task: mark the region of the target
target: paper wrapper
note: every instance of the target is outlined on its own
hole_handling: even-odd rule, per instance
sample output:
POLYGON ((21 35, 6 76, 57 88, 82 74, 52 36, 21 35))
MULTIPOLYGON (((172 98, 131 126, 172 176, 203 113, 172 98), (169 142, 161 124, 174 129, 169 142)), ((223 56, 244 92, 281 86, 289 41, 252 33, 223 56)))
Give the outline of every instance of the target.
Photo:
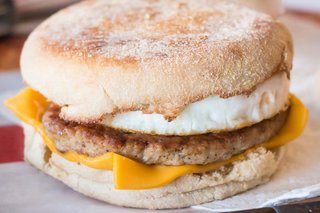
MULTIPOLYGON (((292 84, 291 91, 297 95, 306 105, 310 111, 310 118, 305 131, 302 136, 295 141, 287 145, 287 151, 283 161, 279 169, 270 182, 266 184, 249 191, 224 200, 191 207, 191 209, 164 211, 167 212, 197 212, 200 210, 220 211, 239 210, 274 205, 291 200, 303 199, 320 195, 320 79, 320 27, 314 23, 292 16, 284 16, 283 20, 292 32, 295 44, 295 49, 294 68, 291 76, 292 80, 292 84)), ((140 212, 148 211, 117 207, 100 202, 84 196, 73 191, 58 181, 51 178, 27 164, 22 162, 16 163, 0 164, 0 192, 1 196, 0 203, 0 212, 140 212)), ((7 117, 9 112, 0 107, 0 115, 7 117)), ((6 92, 1 95, 0 102, 11 93, 6 92)), ((4 118, 1 123, 5 123, 4 118)), ((3 85, 3 80, 0 85, 3 85)))

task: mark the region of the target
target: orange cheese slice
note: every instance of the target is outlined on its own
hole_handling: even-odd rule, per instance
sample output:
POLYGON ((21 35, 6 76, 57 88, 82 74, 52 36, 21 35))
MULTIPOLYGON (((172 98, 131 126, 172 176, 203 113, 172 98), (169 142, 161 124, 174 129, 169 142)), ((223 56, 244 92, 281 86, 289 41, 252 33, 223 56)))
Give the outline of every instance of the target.
POLYGON ((289 115, 285 124, 281 129, 279 133, 268 141, 251 148, 244 153, 234 156, 227 160, 203 165, 188 165, 174 166, 152 165, 148 165, 141 163, 111 152, 97 157, 91 157, 73 152, 72 151, 64 153, 57 150, 52 140, 46 134, 41 122, 41 117, 46 110, 49 104, 44 96, 30 88, 25 88, 14 97, 9 99, 5 102, 6 106, 10 109, 24 122, 33 126, 42 137, 44 142, 51 151, 59 155, 65 159, 72 162, 76 162, 95 169, 113 170, 115 188, 120 189, 147 189, 160 187, 171 182, 181 176, 192 173, 201 173, 214 170, 224 165, 229 164, 235 161, 244 160, 246 155, 250 152, 259 147, 263 147, 270 149, 279 147, 291 141, 300 135, 305 127, 307 120, 308 112, 300 100, 293 95, 290 96, 291 106, 289 115))

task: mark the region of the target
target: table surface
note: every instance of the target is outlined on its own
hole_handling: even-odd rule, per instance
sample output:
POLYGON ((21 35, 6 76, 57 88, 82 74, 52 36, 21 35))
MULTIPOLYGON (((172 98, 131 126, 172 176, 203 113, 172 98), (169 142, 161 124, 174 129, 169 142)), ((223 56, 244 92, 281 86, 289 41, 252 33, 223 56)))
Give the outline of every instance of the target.
MULTIPOLYGON (((9 71, 15 71, 19 70, 19 59, 22 48, 25 41, 27 37, 27 35, 12 35, 14 36, 9 36, 1 38, 0 39, 0 72, 9 71)), ((317 23, 319 23, 319 28, 320 26, 320 14, 313 14, 301 12, 294 11, 290 11, 287 13, 291 14, 305 18, 309 19, 317 23)), ((320 197, 315 198, 300 201, 294 203, 303 203, 308 202, 319 201, 320 203, 320 197)))

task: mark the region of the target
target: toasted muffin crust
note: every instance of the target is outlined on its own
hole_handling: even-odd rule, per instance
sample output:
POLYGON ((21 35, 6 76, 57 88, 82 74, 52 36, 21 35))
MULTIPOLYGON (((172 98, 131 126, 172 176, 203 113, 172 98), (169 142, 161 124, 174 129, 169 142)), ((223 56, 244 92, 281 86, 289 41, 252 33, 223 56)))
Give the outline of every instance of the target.
POLYGON ((189 104, 213 95, 226 98, 238 95, 248 95, 260 84, 279 72, 286 72, 289 77, 292 61, 292 42, 290 34, 284 25, 272 17, 231 1, 211 0, 146 1, 142 0, 94 0, 82 2, 56 13, 40 25, 29 37, 23 49, 21 60, 21 68, 24 79, 30 86, 62 107, 61 114, 65 119, 84 122, 94 121, 106 114, 138 110, 148 113, 158 113, 173 119, 189 104))

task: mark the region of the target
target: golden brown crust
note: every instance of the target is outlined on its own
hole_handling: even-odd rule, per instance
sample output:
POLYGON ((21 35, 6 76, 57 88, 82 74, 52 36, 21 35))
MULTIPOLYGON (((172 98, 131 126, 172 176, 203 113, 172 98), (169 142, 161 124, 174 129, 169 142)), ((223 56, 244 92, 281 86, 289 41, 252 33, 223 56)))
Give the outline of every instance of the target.
POLYGON ((107 152, 114 152, 139 161, 148 164, 178 165, 189 164, 205 164, 225 160, 236 154, 240 153, 253 146, 267 141, 279 131, 285 122, 289 110, 280 113, 271 119, 265 120, 255 125, 230 132, 216 133, 209 133, 200 135, 178 136, 151 135, 140 133, 133 133, 115 129, 98 124, 82 125, 75 122, 69 122, 59 118, 59 107, 51 105, 43 117, 42 122, 47 133, 54 142, 58 150, 64 152, 73 151, 93 157, 105 154, 107 152))
POLYGON ((292 44, 290 34, 284 26, 270 16, 256 12, 238 4, 216 0, 160 1, 145 1, 139 0, 123 1, 86 1, 63 10, 49 18, 32 33, 25 45, 21 60, 22 73, 27 83, 53 101, 63 107, 62 116, 66 119, 82 121, 89 121, 100 118, 103 114, 137 110, 141 110, 147 113, 161 113, 168 117, 175 117, 187 104, 215 95, 225 98, 237 95, 248 95, 260 84, 277 72, 285 71, 290 74, 292 59, 292 44))

